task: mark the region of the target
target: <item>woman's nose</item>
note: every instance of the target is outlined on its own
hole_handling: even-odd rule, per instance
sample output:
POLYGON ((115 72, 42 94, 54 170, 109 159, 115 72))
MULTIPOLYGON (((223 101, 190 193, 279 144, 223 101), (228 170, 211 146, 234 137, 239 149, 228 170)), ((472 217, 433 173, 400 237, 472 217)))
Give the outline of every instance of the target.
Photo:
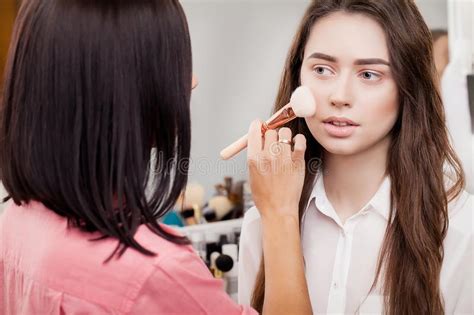
POLYGON ((340 79, 334 82, 333 90, 330 96, 330 102, 332 106, 341 107, 348 107, 352 106, 350 80, 348 76, 338 78, 340 79))

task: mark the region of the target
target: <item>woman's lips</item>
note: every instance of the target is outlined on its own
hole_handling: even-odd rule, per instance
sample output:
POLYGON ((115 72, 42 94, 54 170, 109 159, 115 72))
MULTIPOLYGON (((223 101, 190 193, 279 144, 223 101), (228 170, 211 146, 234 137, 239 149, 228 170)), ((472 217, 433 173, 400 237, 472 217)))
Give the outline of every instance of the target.
POLYGON ((359 126, 359 125, 350 120, 346 118, 331 117, 324 120, 323 124, 326 131, 330 136, 340 138, 345 138, 351 136, 359 126))

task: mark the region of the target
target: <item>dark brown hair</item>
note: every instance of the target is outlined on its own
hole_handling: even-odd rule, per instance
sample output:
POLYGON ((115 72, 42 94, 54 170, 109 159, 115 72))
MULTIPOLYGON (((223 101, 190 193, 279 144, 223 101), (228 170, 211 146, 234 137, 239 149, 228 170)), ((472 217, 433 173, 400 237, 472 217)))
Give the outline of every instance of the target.
MULTIPOLYGON (((372 290, 383 273, 383 292, 385 296, 385 312, 389 314, 444 314, 444 308, 440 288, 440 272, 443 259, 443 242, 448 226, 448 201, 457 196, 464 186, 464 175, 458 159, 449 143, 442 102, 435 83, 435 68, 432 56, 432 45, 430 32, 416 6, 412 0, 315 0, 307 9, 288 56, 275 105, 275 111, 289 102, 292 91, 300 85, 300 71, 303 59, 304 49, 313 26, 319 19, 338 11, 363 14, 377 21, 385 31, 392 70, 398 89, 400 112, 392 132, 392 142, 388 154, 387 172, 391 179, 391 219, 388 225, 379 258, 372 290), (452 186, 445 191, 445 166, 450 169, 452 186)), ((306 155, 307 171, 299 207, 300 223, 316 178, 315 161, 323 158, 323 148, 313 137, 303 119, 298 119, 290 125, 293 134, 302 133, 308 139, 306 155)), ((265 286, 263 257, 253 293, 252 304, 260 313, 263 307, 265 286)))
POLYGON ((86 231, 99 231, 106 237, 114 237, 120 241, 115 253, 120 249, 120 255, 128 246, 148 255, 154 254, 142 246, 133 238, 139 226, 145 224, 159 236, 179 244, 189 243, 187 239, 166 232, 156 221, 172 207, 187 181, 187 163, 178 163, 190 157, 190 99, 192 75, 191 46, 186 19, 178 0, 28 0, 23 2, 16 22, 6 70, 4 94, 0 109, 0 177, 11 199, 17 204, 39 201, 56 213, 67 218, 69 223, 86 231), (156 163, 150 163, 152 148, 156 149, 158 158, 156 163))

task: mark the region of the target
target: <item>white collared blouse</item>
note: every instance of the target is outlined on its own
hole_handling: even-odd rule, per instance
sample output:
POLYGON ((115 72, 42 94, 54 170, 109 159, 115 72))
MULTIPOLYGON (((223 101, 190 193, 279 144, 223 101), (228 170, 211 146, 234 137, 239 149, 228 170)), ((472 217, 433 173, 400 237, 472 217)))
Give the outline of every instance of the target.
MULTIPOLYGON (((322 176, 318 176, 302 222, 302 240, 306 277, 314 314, 377 314, 383 312, 383 299, 379 283, 374 291, 369 292, 375 277, 377 261, 388 222, 390 207, 390 179, 386 177, 373 198, 358 212, 342 223, 326 195, 322 176)), ((473 301, 473 215, 473 196, 465 192, 449 204, 449 230, 444 242, 445 255, 441 272, 441 290, 444 298, 446 314, 474 314, 473 301)), ((242 228, 239 259, 239 290, 238 295, 240 304, 250 304, 252 292, 259 267, 262 253, 260 216, 255 206, 246 213, 242 228)))

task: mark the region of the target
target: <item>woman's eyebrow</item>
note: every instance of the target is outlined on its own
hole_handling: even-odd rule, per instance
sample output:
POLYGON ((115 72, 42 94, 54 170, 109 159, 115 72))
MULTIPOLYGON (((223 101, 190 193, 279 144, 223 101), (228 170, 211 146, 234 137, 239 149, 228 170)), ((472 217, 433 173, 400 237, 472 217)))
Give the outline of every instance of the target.
MULTIPOLYGON (((355 60, 354 65, 372 65, 379 64, 383 65, 390 66, 389 62, 383 59, 379 58, 368 58, 366 59, 359 59, 355 60)), ((335 57, 321 53, 317 52, 315 52, 308 57, 308 59, 314 58, 317 59, 322 59, 330 62, 334 62, 334 63, 338 61, 335 57)))
POLYGON ((367 59, 359 59, 354 62, 355 65, 372 65, 379 64, 383 65, 390 66, 390 64, 389 62, 384 60, 385 59, 377 58, 369 58, 367 59))

